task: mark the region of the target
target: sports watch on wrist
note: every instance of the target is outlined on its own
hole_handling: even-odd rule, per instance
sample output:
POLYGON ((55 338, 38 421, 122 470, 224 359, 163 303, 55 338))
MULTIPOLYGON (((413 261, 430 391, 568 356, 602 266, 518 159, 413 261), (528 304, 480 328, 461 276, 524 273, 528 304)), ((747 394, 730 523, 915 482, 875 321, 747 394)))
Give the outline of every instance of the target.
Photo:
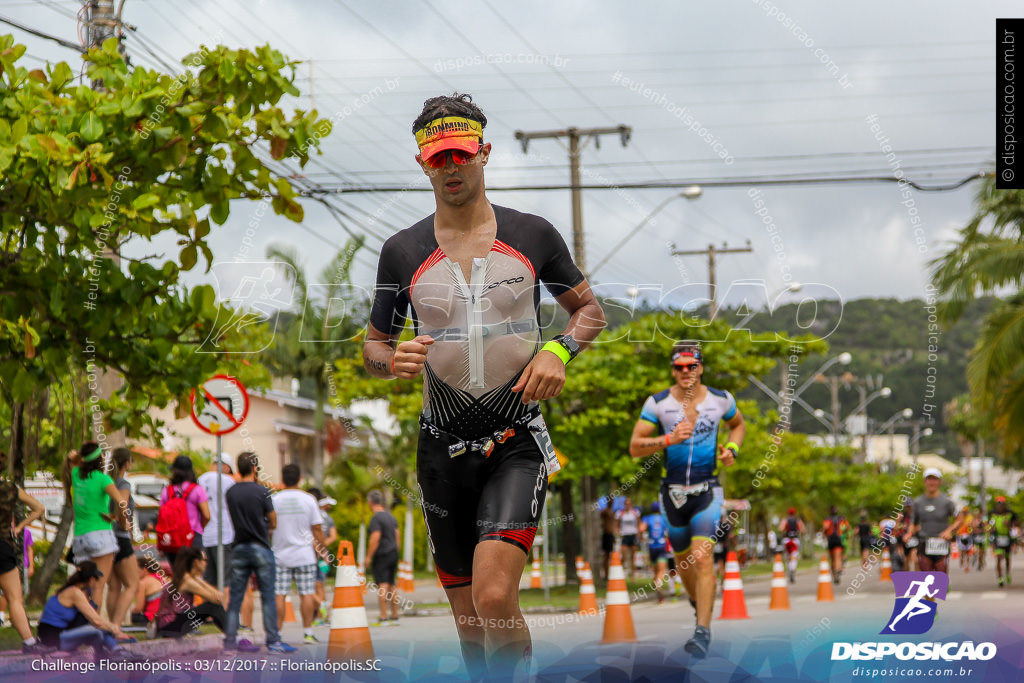
POLYGON ((581 349, 579 344, 571 335, 560 334, 553 337, 551 341, 557 342, 561 346, 570 354, 570 361, 580 353, 581 349))

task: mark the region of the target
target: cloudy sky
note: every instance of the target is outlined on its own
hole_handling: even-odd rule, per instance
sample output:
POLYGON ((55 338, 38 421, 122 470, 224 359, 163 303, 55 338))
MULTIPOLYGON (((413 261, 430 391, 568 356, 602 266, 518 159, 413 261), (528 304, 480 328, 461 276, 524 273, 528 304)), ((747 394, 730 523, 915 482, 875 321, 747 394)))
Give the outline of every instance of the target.
MULTIPOLYGON (((370 286, 381 240, 433 211, 433 198, 412 157, 417 151, 409 128, 426 97, 456 91, 471 93, 490 118, 485 137, 495 146, 486 172, 491 202, 546 216, 571 244, 571 210, 569 190, 515 191, 497 189, 567 184, 567 150, 556 139, 533 140, 524 155, 514 132, 630 125, 633 134, 624 148, 615 134, 587 144, 582 156, 584 191, 583 212, 590 280, 607 296, 622 296, 632 287, 665 292, 708 280, 705 257, 673 257, 670 250, 750 245, 754 252, 719 256, 718 281, 722 295, 737 280, 763 280, 772 294, 790 282, 813 283, 846 299, 862 297, 920 297, 927 281, 927 265, 970 214, 976 181, 950 191, 903 191, 893 182, 800 183, 791 181, 894 176, 896 172, 923 187, 945 188, 988 168, 994 157, 994 17, 1019 15, 1018 3, 925 1, 836 3, 748 1, 672 3, 568 2, 461 2, 209 0, 127 0, 123 19, 139 29, 125 43, 134 63, 165 70, 202 43, 249 47, 268 42, 298 61, 299 108, 314 108, 337 123, 301 182, 338 190, 379 186, 411 189, 400 193, 347 193, 330 196, 348 230, 368 233, 367 249, 358 258, 353 280, 370 286), (678 196, 691 183, 704 190, 695 201, 678 196), (652 219, 628 240, 624 239, 654 211, 652 219)), ((274 241, 297 245, 311 273, 319 271, 348 235, 320 205, 307 201, 305 222, 298 226, 241 200, 233 205, 231 220, 211 237, 222 279, 240 278, 274 241), (254 247, 244 254, 240 244, 249 225, 254 247)), ((0 0, 0 15, 76 41, 76 0, 0 0)), ((74 51, 6 27, 28 46, 27 64, 60 59, 78 63, 74 51)))

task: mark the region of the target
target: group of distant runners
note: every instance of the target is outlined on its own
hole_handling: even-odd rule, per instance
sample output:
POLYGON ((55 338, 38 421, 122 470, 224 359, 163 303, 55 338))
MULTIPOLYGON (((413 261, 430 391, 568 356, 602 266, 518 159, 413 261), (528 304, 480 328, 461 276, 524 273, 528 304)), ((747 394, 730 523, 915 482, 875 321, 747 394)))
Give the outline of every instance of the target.
MULTIPOLYGON (((984 570, 988 546, 992 548, 995 557, 997 582, 1000 589, 1011 582, 1010 566, 1013 553, 1020 546, 1022 534, 1021 524, 1016 514, 1008 508, 1005 497, 997 496, 987 517, 982 516, 980 510, 972 511, 966 506, 959 509, 948 496, 941 492, 942 474, 936 467, 924 470, 924 493, 906 504, 898 516, 871 523, 866 512, 862 511, 855 531, 859 544, 862 571, 871 568, 873 553, 888 550, 893 570, 949 572, 951 555, 959 554, 959 566, 967 572, 971 567, 984 570)), ((834 583, 839 584, 843 570, 843 561, 854 529, 833 505, 829 514, 821 523, 821 532, 829 551, 831 575, 834 583)), ((779 531, 784 534, 784 552, 788 555, 790 580, 794 581, 801 536, 806 533, 807 527, 791 507, 788 517, 779 524, 779 531)))

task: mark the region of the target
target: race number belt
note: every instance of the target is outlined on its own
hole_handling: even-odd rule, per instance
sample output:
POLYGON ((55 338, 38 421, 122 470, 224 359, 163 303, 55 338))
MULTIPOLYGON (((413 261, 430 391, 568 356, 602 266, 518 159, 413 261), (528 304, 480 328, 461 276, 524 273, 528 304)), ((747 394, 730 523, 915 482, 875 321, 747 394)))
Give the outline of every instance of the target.
POLYGON ((692 485, 668 484, 667 489, 669 497, 675 507, 680 509, 686 502, 688 497, 699 495, 707 491, 711 488, 713 482, 709 480, 701 483, 692 485))
POLYGON ((1006 548, 1010 546, 1010 537, 1007 535, 997 535, 995 542, 996 546, 1002 548, 1006 548))
POLYGON ((419 420, 421 428, 435 438, 447 437, 451 442, 448 447, 450 457, 454 458, 469 451, 477 451, 482 452, 486 458, 493 452, 495 445, 503 443, 516 434, 516 428, 520 428, 530 423, 540 415, 539 408, 534 408, 513 421, 509 427, 496 431, 491 435, 472 440, 465 440, 449 432, 442 430, 421 414, 419 420))
POLYGON ((949 542, 939 537, 930 537, 926 539, 924 554, 934 556, 944 556, 949 554, 949 542))

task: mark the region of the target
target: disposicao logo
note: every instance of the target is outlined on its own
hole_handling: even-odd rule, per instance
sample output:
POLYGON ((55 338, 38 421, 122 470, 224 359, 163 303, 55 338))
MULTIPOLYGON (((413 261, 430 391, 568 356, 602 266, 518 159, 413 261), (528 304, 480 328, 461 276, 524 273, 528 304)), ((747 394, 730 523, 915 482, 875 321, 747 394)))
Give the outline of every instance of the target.
MULTIPOLYGON (((933 626, 937 610, 936 600, 946 600, 949 578, 945 573, 931 572, 894 572, 891 577, 896 596, 895 603, 892 613, 880 635, 914 635, 926 633, 933 626)), ((831 657, 832 661, 847 660, 879 660, 893 655, 900 660, 984 661, 992 659, 997 653, 996 645, 990 642, 975 643, 971 641, 961 642, 834 642, 831 657)))
POLYGON ((897 634, 905 635, 926 633, 933 626, 937 610, 936 600, 945 600, 948 591, 949 579, 948 574, 936 572, 894 572, 891 577, 896 596, 893 611, 885 627, 879 633, 884 635, 897 634))

